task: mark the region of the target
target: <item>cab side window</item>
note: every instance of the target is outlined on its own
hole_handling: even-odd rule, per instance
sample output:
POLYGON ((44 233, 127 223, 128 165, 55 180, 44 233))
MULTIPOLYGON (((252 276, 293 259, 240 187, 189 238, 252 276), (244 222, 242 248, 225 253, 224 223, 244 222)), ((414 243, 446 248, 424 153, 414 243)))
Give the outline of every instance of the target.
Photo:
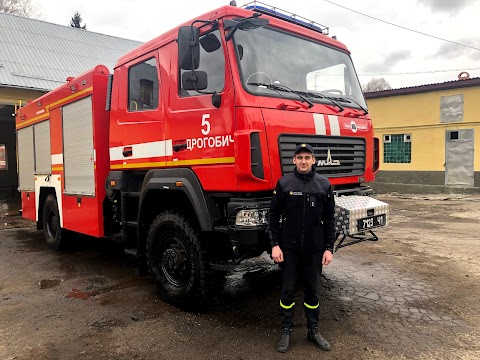
MULTIPOLYGON (((200 37, 200 67, 195 71, 202 71, 206 72, 208 85, 207 88, 201 91, 208 92, 214 92, 212 91, 220 92, 224 89, 225 77, 225 60, 223 47, 219 30, 216 30, 205 34, 200 37), (218 42, 219 46, 215 46, 218 42)), ((186 90, 180 87, 180 96, 184 97, 187 96, 197 96, 202 94, 194 90, 186 90)), ((180 69, 180 80, 183 73, 191 71, 192 70, 184 70, 180 69)))
POLYGON ((156 58, 152 58, 133 66, 129 70, 129 80, 128 107, 129 111, 138 111, 154 109, 158 109, 159 89, 159 85, 156 58))

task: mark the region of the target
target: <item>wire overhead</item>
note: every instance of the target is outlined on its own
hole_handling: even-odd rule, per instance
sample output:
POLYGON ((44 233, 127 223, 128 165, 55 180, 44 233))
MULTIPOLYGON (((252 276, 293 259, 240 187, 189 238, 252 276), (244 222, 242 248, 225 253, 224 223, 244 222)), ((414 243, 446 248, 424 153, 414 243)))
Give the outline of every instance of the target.
POLYGON ((412 32, 426 36, 457 45, 476 50, 480 51, 480 48, 475 47, 457 42, 432 35, 415 30, 396 24, 377 18, 369 15, 349 8, 328 0, 323 0, 326 2, 352 12, 359 14, 378 21, 412 32))
POLYGON ((435 73, 446 72, 461 71, 472 70, 476 70, 480 69, 480 68, 462 68, 458 69, 454 69, 436 70, 425 71, 409 72, 389 73, 369 74, 358 74, 358 76, 368 76, 393 75, 403 75, 418 74, 435 73))

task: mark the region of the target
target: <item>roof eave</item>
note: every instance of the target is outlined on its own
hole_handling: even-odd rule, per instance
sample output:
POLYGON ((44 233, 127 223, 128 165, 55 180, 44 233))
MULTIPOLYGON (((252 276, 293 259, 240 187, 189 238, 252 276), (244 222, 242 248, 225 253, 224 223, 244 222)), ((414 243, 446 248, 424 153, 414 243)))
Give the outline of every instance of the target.
POLYGON ((370 99, 386 97, 393 96, 408 95, 422 93, 445 90, 448 90, 476 86, 480 86, 480 78, 473 78, 471 79, 459 80, 440 83, 423 85, 411 87, 394 89, 378 91, 374 92, 368 92, 364 94, 366 99, 370 99))

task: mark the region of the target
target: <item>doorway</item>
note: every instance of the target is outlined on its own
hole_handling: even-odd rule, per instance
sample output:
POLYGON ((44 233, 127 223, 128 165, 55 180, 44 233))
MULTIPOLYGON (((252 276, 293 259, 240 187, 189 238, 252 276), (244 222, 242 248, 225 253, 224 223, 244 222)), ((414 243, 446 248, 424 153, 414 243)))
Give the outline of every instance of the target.
POLYGON ((12 194, 16 192, 17 186, 17 174, 16 151, 15 119, 12 115, 14 112, 14 106, 10 105, 4 105, 0 104, 0 192, 7 194, 12 194))
POLYGON ((445 153, 445 185, 455 186, 474 187, 474 129, 464 129, 460 130, 446 130, 445 153))

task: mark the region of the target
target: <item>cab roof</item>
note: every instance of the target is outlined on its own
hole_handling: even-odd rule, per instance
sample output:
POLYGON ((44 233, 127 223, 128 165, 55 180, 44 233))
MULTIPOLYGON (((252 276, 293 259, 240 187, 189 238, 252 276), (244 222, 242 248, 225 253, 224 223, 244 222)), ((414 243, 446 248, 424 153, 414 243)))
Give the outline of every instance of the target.
MULTIPOLYGON (((254 11, 228 5, 213 10, 184 23, 147 42, 118 59, 115 69, 143 55, 159 48, 168 43, 175 41, 177 37, 179 27, 184 26, 190 26, 193 21, 198 19, 207 20, 217 20, 226 17, 250 17, 256 12, 254 11)), ((321 42, 349 53, 348 50, 344 44, 328 36, 302 26, 295 24, 262 13, 261 17, 270 19, 270 26, 290 31, 297 34, 302 35, 321 42)))

